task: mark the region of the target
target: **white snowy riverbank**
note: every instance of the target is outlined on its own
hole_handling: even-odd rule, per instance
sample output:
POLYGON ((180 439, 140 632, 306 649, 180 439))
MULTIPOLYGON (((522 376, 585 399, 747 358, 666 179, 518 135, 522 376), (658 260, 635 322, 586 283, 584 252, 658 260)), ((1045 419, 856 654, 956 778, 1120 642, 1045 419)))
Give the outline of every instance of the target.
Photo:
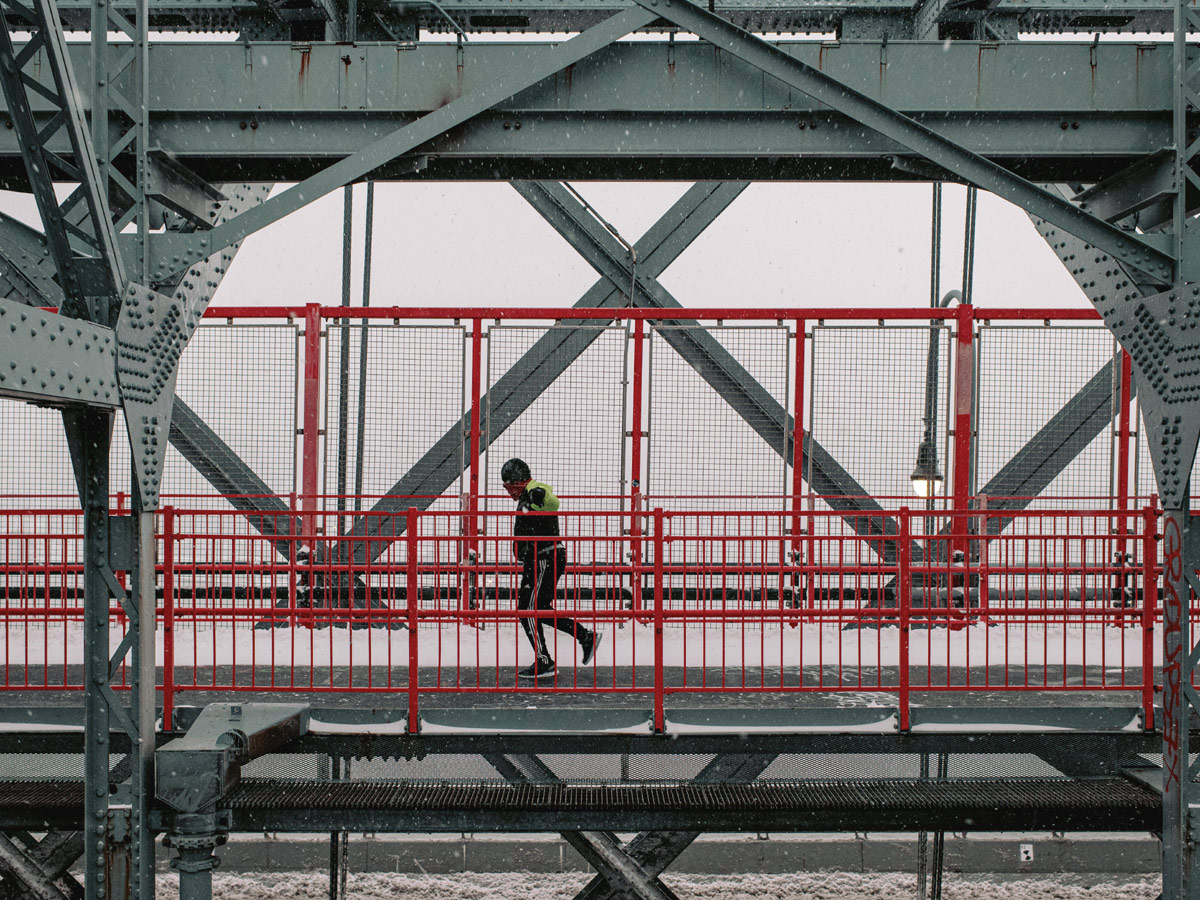
MULTIPOLYGON (((915 874, 802 873, 785 875, 681 876, 665 875, 663 880, 684 900, 891 900, 915 896, 915 874)), ((350 874, 347 887, 348 900, 494 900, 569 900, 591 877, 585 874, 471 873, 450 875, 350 874)), ((1161 891, 1158 877, 1080 876, 970 876, 947 873, 943 893, 944 900, 1150 900, 1161 891)), ((223 875, 218 869, 213 878, 213 900, 326 900, 330 883, 326 873, 297 874, 223 875)), ((178 900, 178 877, 166 874, 158 878, 157 895, 162 900, 178 900)))

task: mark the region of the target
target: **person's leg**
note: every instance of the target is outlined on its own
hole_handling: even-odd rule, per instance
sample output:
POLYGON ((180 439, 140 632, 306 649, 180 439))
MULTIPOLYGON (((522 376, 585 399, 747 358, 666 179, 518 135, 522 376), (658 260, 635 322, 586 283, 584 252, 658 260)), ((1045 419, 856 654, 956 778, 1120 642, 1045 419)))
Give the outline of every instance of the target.
MULTIPOLYGON (((536 566, 527 563, 523 567, 520 585, 518 591, 517 606, 519 610, 532 610, 534 606, 537 584, 537 577, 536 566)), ((535 652, 535 659, 540 661, 548 658, 540 622, 536 622, 533 617, 520 617, 521 625, 531 646, 535 652)))
MULTIPOLYGON (((537 600, 539 609, 548 610, 554 609, 554 603, 558 582, 566 571, 566 548, 559 547, 548 559, 554 571, 549 571, 543 581, 537 600)), ((568 634, 573 638, 581 641, 590 633, 583 625, 568 617, 558 616, 548 621, 554 628, 568 634)))

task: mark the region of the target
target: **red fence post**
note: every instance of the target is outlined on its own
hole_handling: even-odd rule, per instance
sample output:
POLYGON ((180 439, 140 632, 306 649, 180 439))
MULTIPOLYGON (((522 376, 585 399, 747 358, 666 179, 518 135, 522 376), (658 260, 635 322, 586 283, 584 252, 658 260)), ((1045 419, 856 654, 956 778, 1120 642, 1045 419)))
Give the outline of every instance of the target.
POLYGON ((644 321, 640 318, 634 322, 632 390, 632 405, 630 435, 631 439, 631 509, 630 524, 632 610, 639 610, 642 605, 642 579, 641 575, 642 553, 641 539, 642 533, 642 523, 640 519, 642 458, 644 351, 644 321))
POLYGON ((909 507, 901 507, 899 511, 899 535, 898 574, 899 590, 897 600, 900 620, 899 651, 899 703, 900 731, 908 731, 910 727, 909 693, 910 689, 910 631, 912 596, 911 557, 911 520, 909 507))
POLYGON ((1151 504, 1143 510, 1143 562, 1142 619, 1143 635, 1141 655, 1142 659, 1142 695, 1144 727, 1147 731, 1155 728, 1154 711, 1154 640, 1153 636, 1156 617, 1158 573, 1158 550, 1157 531, 1158 513, 1156 507, 1156 498, 1152 498, 1151 504))
MULTIPOLYGON (((794 402, 793 407, 794 412, 792 437, 792 487, 791 562, 793 566, 800 566, 801 530, 803 475, 803 440, 805 340, 806 320, 798 318, 795 323, 796 329, 794 402)), ((800 587, 806 580, 795 575, 792 579, 793 585, 793 603, 796 608, 800 606, 800 587)))
MULTIPOLYGON (((959 515, 955 516, 952 527, 954 537, 953 550, 962 551, 964 561, 969 561, 969 543, 967 537, 969 521, 966 513, 969 507, 973 440, 972 418, 975 364, 974 353, 974 337, 975 319, 973 306, 960 304, 957 308, 956 331, 954 423, 953 482, 953 508, 959 515)), ((953 560, 953 552, 947 559, 953 560)))
POLYGON ((164 632, 163 643, 164 661, 162 687, 163 709, 162 718, 164 731, 173 731, 173 709, 175 689, 174 678, 174 638, 173 633, 174 611, 175 513, 174 506, 164 506, 163 511, 163 622, 164 632))
POLYGON ((319 470, 321 315, 319 304, 311 303, 305 306, 305 323, 303 371, 302 469, 301 476, 301 505, 304 513, 302 531, 310 545, 314 542, 319 470))
POLYGON ((664 516, 662 508, 655 508, 654 513, 654 651, 654 733, 663 733, 665 729, 665 717, 663 639, 664 615, 664 516))
POLYGON ((480 467, 482 458, 481 399, 482 336, 483 320, 475 317, 472 321, 471 350, 471 422, 466 534, 467 540, 467 557, 470 569, 465 581, 467 600, 465 605, 460 595, 459 608, 475 608, 475 587, 478 581, 479 543, 479 527, 480 467))
POLYGON ((418 636, 417 632, 419 595, 418 564, 419 560, 418 511, 416 507, 409 507, 407 514, 406 532, 407 554, 407 620, 409 636, 408 683, 408 711, 407 732, 415 735, 419 730, 418 707, 418 636))

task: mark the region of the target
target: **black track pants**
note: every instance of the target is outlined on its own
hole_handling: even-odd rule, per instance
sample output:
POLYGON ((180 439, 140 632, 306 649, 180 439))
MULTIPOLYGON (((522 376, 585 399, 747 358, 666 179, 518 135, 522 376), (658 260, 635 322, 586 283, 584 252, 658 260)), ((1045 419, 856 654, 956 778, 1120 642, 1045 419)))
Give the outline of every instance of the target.
MULTIPOLYGON (((538 554, 535 560, 527 560, 524 565, 518 593, 518 609, 553 610, 557 584, 565 572, 567 558, 566 549, 560 546, 550 553, 538 554)), ((571 618, 559 616, 545 619, 521 618, 521 624, 539 660, 549 660, 553 658, 545 639, 543 625, 548 624, 578 640, 587 632, 584 627, 571 618)))

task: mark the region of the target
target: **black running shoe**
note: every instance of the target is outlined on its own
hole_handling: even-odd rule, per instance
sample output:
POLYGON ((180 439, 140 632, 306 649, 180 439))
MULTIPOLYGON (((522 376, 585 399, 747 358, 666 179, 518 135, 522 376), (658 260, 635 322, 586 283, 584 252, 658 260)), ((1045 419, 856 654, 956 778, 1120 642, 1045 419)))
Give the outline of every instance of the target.
POLYGON ((589 665, 593 659, 597 648, 598 648, 603 638, 603 634, 595 631, 590 631, 584 637, 580 639, 581 648, 584 652, 580 663, 584 666, 589 665))
POLYGON ((530 666, 520 671, 517 676, 526 679, 540 679, 553 676, 556 670, 556 665, 554 661, 549 659, 537 660, 530 666))

